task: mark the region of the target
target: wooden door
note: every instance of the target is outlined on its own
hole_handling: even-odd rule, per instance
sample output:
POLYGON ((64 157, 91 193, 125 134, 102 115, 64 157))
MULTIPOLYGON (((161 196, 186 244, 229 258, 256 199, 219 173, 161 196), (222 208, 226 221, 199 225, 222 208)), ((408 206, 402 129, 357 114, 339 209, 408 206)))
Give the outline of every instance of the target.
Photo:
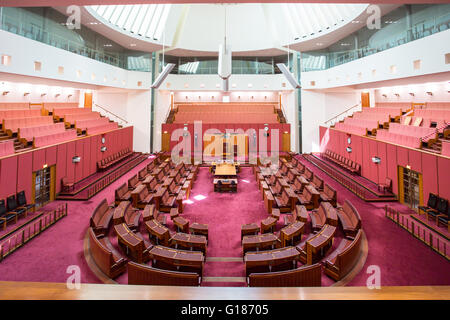
POLYGON ((361 95, 361 101, 362 107, 370 107, 370 101, 369 92, 362 92, 361 95))

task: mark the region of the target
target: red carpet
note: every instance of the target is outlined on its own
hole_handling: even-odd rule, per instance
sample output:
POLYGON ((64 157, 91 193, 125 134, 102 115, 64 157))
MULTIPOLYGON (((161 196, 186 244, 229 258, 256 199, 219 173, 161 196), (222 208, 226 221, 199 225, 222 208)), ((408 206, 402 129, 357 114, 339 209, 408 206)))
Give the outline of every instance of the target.
MULTIPOLYGON (((348 285, 365 285, 368 277, 367 266, 376 265, 381 269, 381 285, 450 285, 449 262, 434 252, 384 216, 383 206, 387 203, 366 203, 311 164, 302 160, 312 170, 338 191, 338 200, 341 204, 344 199, 349 199, 358 209, 362 218, 362 225, 369 242, 369 251, 366 263, 362 270, 348 285)), ((145 166, 151 160, 146 160, 107 188, 88 201, 69 201, 69 215, 57 224, 0 263, 0 280, 61 282, 65 282, 68 276, 65 271, 69 265, 78 265, 81 270, 81 281, 94 284, 100 282, 90 270, 84 259, 83 242, 91 213, 99 201, 106 197, 110 203, 114 200, 114 189, 145 166)), ((267 216, 261 196, 250 168, 243 168, 239 176, 238 193, 213 193, 212 178, 207 168, 201 168, 183 216, 192 222, 208 223, 209 227, 209 241, 207 257, 241 257, 240 228, 243 223, 259 222, 267 216)), ((243 263, 237 262, 207 261, 204 269, 205 277, 242 277, 244 270, 243 263)), ((203 282, 203 286, 242 286, 246 284, 235 279, 223 278, 223 283, 212 278, 210 282, 203 282)), ((408 208, 400 204, 389 202, 388 204, 403 212, 410 212, 408 208)), ((335 282, 324 275, 322 285, 330 285, 335 282)), ((126 274, 116 279, 120 283, 126 283, 126 274)), ((174 229, 169 217, 169 228, 174 229)), ((281 221, 276 229, 281 229, 281 221)), ((55 206, 56 202, 48 206, 55 206)))

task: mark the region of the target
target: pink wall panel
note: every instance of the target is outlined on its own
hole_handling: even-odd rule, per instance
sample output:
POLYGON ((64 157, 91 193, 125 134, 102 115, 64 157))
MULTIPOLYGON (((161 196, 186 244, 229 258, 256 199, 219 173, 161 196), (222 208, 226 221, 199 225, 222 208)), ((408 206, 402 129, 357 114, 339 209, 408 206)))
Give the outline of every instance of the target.
POLYGON ((351 145, 352 147, 352 153, 354 154, 356 163, 362 165, 362 138, 359 136, 353 136, 351 145))
POLYGON ((408 149, 401 147, 398 146, 397 149, 397 161, 398 165, 405 167, 409 164, 408 155, 408 149))
POLYGON ((362 142, 362 168, 361 173, 362 171, 362 176, 367 177, 365 178, 370 179, 371 175, 370 174, 370 158, 369 140, 367 139, 363 139, 362 142))
POLYGON ((438 188, 439 196, 450 200, 450 159, 445 158, 441 157, 438 157, 438 188))
POLYGON ((46 153, 45 149, 41 149, 33 152, 33 172, 40 170, 41 170, 46 162, 46 153))
POLYGON ((18 157, 17 156, 6 158, 1 161, 0 174, 0 197, 4 200, 6 197, 16 193, 17 181, 17 162, 18 157))
POLYGON ((433 193, 438 194, 438 161, 436 156, 429 154, 425 153, 421 153, 422 170, 423 188, 423 193, 424 205, 428 201, 428 197, 429 193, 433 193))
POLYGON ((70 142, 67 144, 67 148, 66 167, 66 177, 69 179, 75 179, 75 166, 73 162, 72 163, 72 159, 75 155, 76 153, 75 149, 76 143, 74 140, 74 142, 70 142))
POLYGON ((97 151, 99 138, 98 136, 94 136, 90 138, 90 167, 89 171, 91 175, 92 174, 96 172, 97 164, 96 164, 98 160, 97 157, 97 151))
POLYGON ((80 163, 75 163, 75 181, 77 182, 83 179, 83 165, 85 164, 84 151, 84 140, 86 139, 84 139, 76 141, 75 146, 75 155, 80 157, 81 159, 80 163))
POLYGON ((369 174, 370 180, 377 183, 379 182, 378 177, 378 164, 375 164, 372 160, 373 157, 378 155, 377 141, 375 140, 370 139, 369 142, 369 162, 368 160, 369 166, 369 174))
POLYGON ((392 179, 393 187, 393 192, 398 195, 398 180, 397 176, 398 172, 397 165, 397 147, 394 145, 390 144, 386 144, 387 160, 387 176, 391 178, 392 179))
POLYGON ((45 163, 49 166, 56 164, 57 158, 57 147, 55 146, 51 147, 49 147, 45 149, 45 163))
POLYGON ((33 156, 32 153, 25 153, 17 156, 18 160, 17 181, 17 192, 24 190, 25 192, 26 198, 28 202, 32 201, 31 197, 32 175, 32 160, 33 156))
POLYGON ((378 165, 378 179, 379 183, 384 183, 386 179, 387 175, 387 158, 386 143, 381 142, 377 142, 377 154, 381 161, 378 165))
POLYGON ((412 170, 419 172, 422 172, 422 158, 421 156, 422 152, 413 150, 408 150, 408 159, 409 165, 410 165, 412 170))
POLYGON ((62 144, 57 146, 57 155, 56 176, 56 180, 57 178, 56 185, 56 192, 59 193, 61 188, 61 179, 66 176, 67 160, 67 144, 62 144))
POLYGON ((83 178, 85 178, 89 176, 90 175, 91 161, 90 150, 91 140, 93 139, 87 138, 89 139, 84 139, 84 152, 83 171, 83 178))

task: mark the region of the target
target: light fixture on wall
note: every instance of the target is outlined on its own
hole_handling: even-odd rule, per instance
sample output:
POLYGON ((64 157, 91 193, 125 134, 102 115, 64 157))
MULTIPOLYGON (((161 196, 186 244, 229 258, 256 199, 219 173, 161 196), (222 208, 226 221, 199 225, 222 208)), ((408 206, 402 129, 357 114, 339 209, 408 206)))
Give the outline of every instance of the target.
POLYGON ((101 141, 103 145, 106 141, 105 136, 104 138, 103 136, 101 140, 101 141))
POLYGON ((58 92, 56 95, 55 93, 55 97, 59 97, 60 95, 58 92))
POLYGON ((346 150, 349 154, 350 153, 352 152, 352 148, 351 147, 347 147, 346 150))
POLYGON ((68 98, 72 97, 72 94, 70 94, 69 93, 68 98))
POLYGON ((382 161, 381 160, 380 158, 375 156, 376 157, 372 157, 372 159, 371 159, 373 163, 378 164, 382 161))
POLYGON ((8 91, 4 91, 3 90, 2 95, 6 95, 10 92, 8 91))
POLYGON ((400 95, 398 93, 394 93, 395 96, 399 97, 400 95))
POLYGON ((430 91, 427 91, 426 93, 431 96, 434 94, 430 91))
POLYGON ((23 96, 26 96, 30 94, 30 92, 24 92, 23 96))
POLYGON ((79 163, 81 161, 81 157, 79 156, 75 156, 72 158, 72 162, 75 163, 79 163))
POLYGON ((106 152, 107 151, 107 147, 106 146, 102 146, 100 150, 102 152, 106 152))
POLYGON ((350 135, 347 139, 347 143, 350 144, 351 144, 351 139, 350 135))
POLYGON ((415 94, 411 92, 410 91, 409 95, 414 96, 415 96, 415 94))
POLYGON ((41 96, 42 97, 46 95, 46 93, 41 93, 40 97, 41 96))
POLYGON ((387 95, 386 94, 382 94, 383 97, 386 98, 387 98, 387 95))

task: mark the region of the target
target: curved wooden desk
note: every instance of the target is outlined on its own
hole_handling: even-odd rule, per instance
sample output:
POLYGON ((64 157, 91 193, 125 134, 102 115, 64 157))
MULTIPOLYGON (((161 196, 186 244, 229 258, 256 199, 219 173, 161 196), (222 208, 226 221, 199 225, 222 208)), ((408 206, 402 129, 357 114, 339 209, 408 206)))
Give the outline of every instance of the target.
POLYGON ((291 245, 294 245, 296 239, 301 239, 303 233, 305 228, 305 223, 300 221, 297 221, 282 229, 280 233, 280 238, 282 247, 283 247, 287 246, 288 242, 289 241, 291 245))
POLYGON ((278 269, 283 270, 289 269, 296 268, 297 264, 300 254, 295 247, 286 247, 284 248, 271 250, 258 252, 249 252, 245 254, 244 259, 247 277, 251 272, 263 272, 272 271, 272 269, 278 269))
POLYGON ((191 234, 183 233, 180 232, 173 235, 170 240, 170 244, 176 246, 177 249, 179 245, 180 247, 188 249, 192 251, 195 249, 201 251, 205 256, 206 254, 207 244, 207 240, 205 236, 201 235, 195 235, 191 234))
POLYGON ((161 264, 161 269, 170 268, 168 269, 180 270, 180 268, 185 269, 193 270, 201 276, 203 271, 204 257, 203 253, 198 251, 189 251, 177 249, 170 248, 161 246, 155 246, 150 250, 149 254, 153 261, 152 265, 158 268, 161 264))
POLYGON ((160 242, 164 245, 168 246, 170 235, 169 229, 162 225, 157 221, 154 219, 145 222, 145 226, 150 235, 156 238, 156 243, 159 244, 160 242))
POLYGON ((257 235, 248 235, 243 237, 242 242, 243 247, 243 251, 244 255, 247 251, 258 251, 262 249, 266 249, 269 248, 274 249, 278 242, 278 238, 275 234, 271 233, 265 233, 267 234, 257 235))

